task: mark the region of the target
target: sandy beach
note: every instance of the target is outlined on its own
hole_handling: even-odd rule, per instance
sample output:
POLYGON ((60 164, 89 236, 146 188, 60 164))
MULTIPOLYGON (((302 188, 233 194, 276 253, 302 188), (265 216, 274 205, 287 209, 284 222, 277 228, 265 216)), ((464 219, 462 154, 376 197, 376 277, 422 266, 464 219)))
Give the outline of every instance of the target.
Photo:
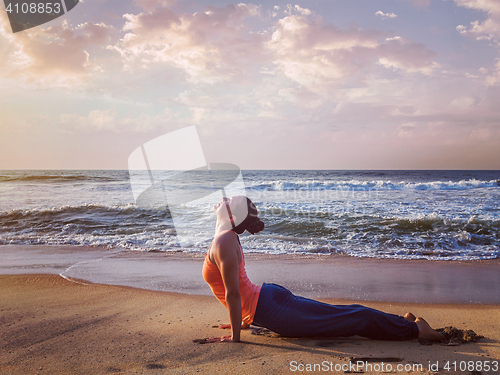
MULTIPOLYGON (((495 373, 494 364, 500 357, 500 309, 498 305, 458 304, 425 304, 369 302, 363 304, 399 315, 411 310, 417 316, 423 316, 435 328, 451 325, 461 329, 471 329, 485 337, 478 342, 452 346, 437 344, 429 346, 420 344, 416 341, 400 342, 387 342, 355 338, 313 339, 293 339, 247 330, 242 333, 242 343, 197 344, 192 340, 222 335, 228 332, 213 327, 228 322, 227 312, 214 297, 189 295, 139 289, 129 287, 72 282, 57 275, 42 274, 0 276, 0 289, 2 293, 0 304, 0 368, 2 374, 127 374, 146 373, 193 374, 197 373, 220 374, 353 373, 357 371, 365 373, 471 373, 470 369, 485 373, 495 373)), ((350 303, 345 300, 324 300, 331 303, 350 303)))

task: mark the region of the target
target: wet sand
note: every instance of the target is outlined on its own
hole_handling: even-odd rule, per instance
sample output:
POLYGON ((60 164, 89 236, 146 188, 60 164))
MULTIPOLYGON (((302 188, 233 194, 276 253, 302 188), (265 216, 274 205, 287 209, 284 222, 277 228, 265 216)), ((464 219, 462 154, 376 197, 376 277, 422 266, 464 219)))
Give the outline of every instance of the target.
MULTIPOLYGON (((411 310, 417 316, 422 316, 434 327, 454 326, 461 329, 471 329, 485 337, 480 342, 453 346, 437 344, 429 346, 419 344, 416 340, 404 342, 388 342, 355 338, 315 339, 290 339, 267 335, 253 335, 250 329, 242 333, 243 343, 195 344, 193 339, 224 335, 228 332, 212 326, 228 322, 227 311, 214 297, 170 293, 119 286, 75 283, 56 275, 44 274, 0 276, 0 373, 5 374, 137 374, 196 374, 268 374, 315 373, 306 369, 317 369, 316 373, 343 373, 352 369, 366 373, 398 373, 398 366, 407 373, 471 373, 459 368, 472 363, 482 374, 499 372, 492 371, 495 360, 500 359, 500 306, 485 304, 429 304, 369 302, 363 304, 399 315, 411 310), (364 366, 355 368, 356 360, 364 366), (483 370, 487 363, 491 371, 483 370), (447 362, 452 371, 446 371, 447 362)), ((345 303, 349 301, 324 300, 331 303, 345 303)))
MULTIPOLYGON (((430 303, 467 303, 500 304, 500 259, 464 262, 359 258, 335 255, 267 255, 249 253, 245 255, 247 273, 254 284, 277 283, 288 288, 296 294, 312 298, 330 298, 363 301, 378 301, 430 303)), ((67 246, 36 246, 9 245, 0 247, 0 274, 50 273, 87 280, 96 283, 128 286, 153 290, 211 296, 210 289, 201 276, 204 254, 194 253, 124 251, 119 249, 67 246)))

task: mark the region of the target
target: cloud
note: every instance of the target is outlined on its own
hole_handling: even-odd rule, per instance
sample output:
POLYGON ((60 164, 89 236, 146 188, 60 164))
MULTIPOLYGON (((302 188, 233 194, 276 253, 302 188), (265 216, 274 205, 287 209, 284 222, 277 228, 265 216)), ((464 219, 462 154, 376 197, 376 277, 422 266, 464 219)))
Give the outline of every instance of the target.
POLYGON ((284 77, 318 93, 334 88, 350 79, 363 80, 365 75, 370 75, 377 66, 404 71, 429 73, 433 69, 432 58, 436 55, 420 44, 402 38, 396 41, 387 40, 390 34, 374 29, 365 30, 353 27, 343 29, 331 24, 325 24, 322 18, 309 9, 287 5, 281 18, 272 17, 274 24, 273 28, 261 27, 255 30, 253 20, 262 19, 261 8, 251 4, 228 5, 222 8, 209 6, 202 12, 191 14, 177 14, 172 9, 161 8, 148 12, 123 15, 126 21, 122 31, 126 34, 111 48, 120 53, 126 68, 130 72, 155 66, 172 67, 182 72, 187 82, 212 84, 245 80, 263 79, 266 75, 275 79, 284 77))
POLYGON ((62 130, 68 131, 88 133, 101 132, 109 132, 113 133, 120 132, 126 132, 139 133, 148 132, 165 126, 174 117, 167 109, 163 114, 153 115, 143 113, 136 115, 119 115, 114 107, 104 110, 92 110, 86 115, 67 113, 59 114, 57 122, 62 130))
POLYGON ((2 64, 2 68, 0 71, 0 75, 8 76, 15 70, 25 66, 29 64, 29 58, 22 53, 22 49, 18 40, 18 34, 13 34, 9 22, 7 15, 7 13, 0 10, 0 63, 2 64))
POLYGON ((85 50, 92 45, 104 45, 110 40, 110 28, 104 24, 96 24, 88 22, 73 29, 65 22, 60 26, 54 26, 47 29, 40 29, 40 32, 23 40, 23 52, 31 59, 30 70, 38 72, 51 71, 73 73, 83 73, 90 64, 89 53, 85 50))
MULTIPOLYGON (((301 14, 307 16, 312 14, 312 11, 309 9, 300 7, 299 5, 291 6, 293 5, 289 4, 285 7, 284 13, 288 15, 290 15, 296 13, 301 14)), ((278 8, 280 7, 275 7, 276 10, 280 9, 278 8)))
POLYGON ((270 40, 266 43, 266 47, 273 57, 273 64, 278 67, 278 71, 290 79, 302 85, 314 90, 337 83, 354 74, 365 64, 366 54, 372 49, 376 48, 382 33, 374 30, 364 31, 355 29, 349 30, 343 30, 333 25, 324 25, 320 17, 309 18, 300 14, 286 16, 279 20, 270 40), (354 62, 356 55, 359 59, 358 64, 354 62))
POLYGON ((393 19, 399 17, 394 13, 383 13, 382 11, 378 11, 374 14, 377 16, 381 17, 383 19, 393 19))
POLYGON ((0 74, 10 77, 22 77, 27 82, 37 82, 45 87, 49 86, 66 85, 74 84, 82 74, 87 73, 96 67, 92 62, 88 51, 95 47, 101 48, 111 41, 114 32, 113 28, 102 23, 95 23, 89 22, 73 27, 65 20, 59 25, 46 28, 40 27, 26 30, 21 33, 13 34, 6 32, 5 17, 0 16, 4 31, 0 33, 0 48, 7 52, 2 55, 4 69, 0 74))
POLYGON ((500 38, 500 1, 496 0, 483 0, 479 1, 475 0, 454 0, 457 5, 465 8, 479 10, 487 13, 487 18, 482 23, 478 20, 470 22, 469 26, 463 25, 458 25, 456 29, 463 35, 469 35, 474 37, 478 40, 489 40, 499 42, 500 38))
POLYGON ((437 65, 433 60, 436 56, 436 53, 425 48, 424 44, 415 42, 398 36, 399 37, 387 38, 384 43, 380 45, 380 57, 378 62, 387 68, 403 69, 410 72, 418 72, 429 75, 437 65))
POLYGON ((330 24, 325 25, 322 18, 315 15, 308 17, 300 13, 287 16, 279 20, 270 41, 266 43, 266 47, 273 57, 273 63, 278 67, 276 74, 280 72, 290 79, 318 93, 328 88, 337 88, 341 85, 353 79, 362 80, 374 72, 374 68, 377 63, 386 68, 430 74, 434 66, 433 59, 436 54, 426 49, 423 44, 414 42, 408 39, 399 37, 388 38, 386 33, 373 29, 365 30, 357 28, 342 29, 330 24))
POLYGON ((170 7, 174 5, 177 1, 178 0, 135 0, 135 4, 139 7, 143 9, 148 12, 152 12, 154 10, 158 8, 166 7, 170 7))
POLYGON ((69 125, 75 129, 102 130, 114 130, 116 125, 116 111, 113 109, 106 110, 92 110, 87 116, 83 116, 74 114, 63 114, 59 115, 60 123, 65 125, 69 125))
POLYGON ((500 61, 499 59, 495 65, 495 68, 493 72, 486 77, 485 81, 488 86, 495 86, 500 85, 500 61))
POLYGON ((264 36, 258 33, 251 33, 245 26, 245 19, 260 15, 260 7, 250 4, 239 4, 237 5, 228 5, 223 8, 208 6, 205 11, 191 14, 176 15, 171 9, 157 9, 150 13, 130 14, 124 15, 126 22, 123 29, 126 33, 114 49, 121 54, 129 69, 139 66, 145 67, 157 63, 165 63, 170 64, 183 71, 188 81, 193 82, 206 82, 211 83, 228 80, 236 76, 243 76, 254 59, 263 57, 261 42, 264 36))

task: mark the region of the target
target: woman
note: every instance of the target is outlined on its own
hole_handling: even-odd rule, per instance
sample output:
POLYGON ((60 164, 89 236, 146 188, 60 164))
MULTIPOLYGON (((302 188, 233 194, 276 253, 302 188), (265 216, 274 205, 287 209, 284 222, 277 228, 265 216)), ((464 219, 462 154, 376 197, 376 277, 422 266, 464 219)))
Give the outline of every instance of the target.
POLYGON ((294 295, 286 289, 278 285, 264 283, 261 287, 251 283, 246 274, 243 254, 238 235, 247 230, 251 235, 264 230, 264 223, 259 219, 256 207, 249 199, 243 196, 236 196, 229 199, 225 198, 213 208, 217 214, 217 221, 214 239, 204 261, 203 276, 220 302, 229 310, 230 325, 224 325, 220 328, 231 328, 232 335, 209 339, 209 342, 240 342, 240 331, 252 324, 267 328, 281 335, 289 337, 332 337, 357 335, 373 339, 396 340, 408 340, 417 338, 432 341, 443 341, 443 336, 432 329, 426 321, 409 313, 402 317, 358 305, 332 305, 294 295))

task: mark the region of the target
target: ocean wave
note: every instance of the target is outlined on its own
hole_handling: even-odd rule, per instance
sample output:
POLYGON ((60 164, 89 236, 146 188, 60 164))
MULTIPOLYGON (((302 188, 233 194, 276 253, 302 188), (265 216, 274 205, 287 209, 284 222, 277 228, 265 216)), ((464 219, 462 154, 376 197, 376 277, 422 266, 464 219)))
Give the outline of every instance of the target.
POLYGON ((388 257, 427 258, 464 257, 468 254, 482 259, 500 257, 500 220, 480 218, 473 216, 466 218, 449 218, 434 213, 423 215, 405 217, 366 215, 337 215, 325 220, 323 214, 318 216, 300 217, 288 214, 280 216, 267 215, 266 228, 276 237, 277 241, 290 244, 290 249, 308 249, 304 252, 334 253, 338 252, 378 257, 388 257), (303 245, 303 241, 319 244, 312 247, 303 245))
POLYGON ((138 233, 148 233, 169 228, 168 221, 170 217, 169 211, 164 209, 145 209, 133 205, 117 206, 93 205, 86 204, 74 206, 66 206, 43 209, 17 209, 4 212, 0 212, 0 234, 9 233, 10 237, 28 234, 36 236, 42 235, 83 235, 88 234, 105 236, 138 233))
POLYGON ((353 215, 346 213, 341 215, 331 216, 324 212, 308 213, 299 212, 295 216, 290 209, 278 216, 269 214, 262 215, 263 220, 267 223, 265 227, 279 234, 290 233, 307 233, 315 231, 316 234, 323 233, 353 232, 367 234, 384 233, 388 232, 400 234, 415 234, 427 232, 439 233, 450 232, 466 232, 478 235, 485 235, 500 236, 500 220, 479 218, 475 216, 467 218, 451 218, 433 213, 425 215, 417 215, 404 217, 368 215, 353 215))
MULTIPOLYGON (((496 211, 483 211, 478 215, 470 215, 449 210, 448 213, 434 212, 423 214, 371 209, 367 210, 338 211, 336 206, 295 202, 273 203, 258 202, 259 211, 267 229, 258 236, 241 236, 246 251, 269 253, 342 254, 383 258, 426 259, 453 260, 462 259, 488 259, 500 257, 500 222, 496 211)), ((46 208, 17 209, 0 212, 0 244, 27 244, 113 246, 134 250, 171 251, 179 247, 170 213, 162 207, 144 208, 132 204, 118 205, 83 204, 46 208)), ((200 209, 182 218, 192 227, 195 245, 183 246, 183 251, 207 251, 214 228, 207 224, 213 212, 200 209)))
POLYGON ((355 190, 364 191, 368 190, 373 191, 382 190, 466 190, 482 188, 491 188, 500 186, 500 180, 494 180, 484 181, 473 179, 468 180, 452 181, 411 182, 407 181, 393 182, 389 180, 362 181, 358 180, 330 181, 309 180, 289 181, 278 180, 274 181, 262 181, 251 184, 248 188, 253 190, 276 191, 303 190, 355 190))
MULTIPOLYGON (((112 206, 93 204, 66 206, 43 209, 16 209, 8 211, 0 212, 0 245, 13 244, 38 245, 73 245, 112 246, 137 250, 169 250, 176 249, 183 244, 176 235, 176 230, 170 212, 164 207, 145 208, 130 204, 119 206, 112 206)), ((207 235, 202 230, 200 223, 206 219, 201 215, 193 215, 192 219, 194 224, 192 234, 193 240, 190 245, 207 247, 207 235)), ((209 238, 213 231, 211 226, 209 238)))
POLYGON ((12 209, 14 210, 0 212, 0 219, 9 217, 11 215, 50 215, 59 213, 61 214, 68 213, 72 214, 85 213, 99 213, 110 212, 114 214, 149 213, 155 213, 165 211, 163 206, 159 206, 155 208, 145 208, 132 204, 121 205, 87 204, 83 204, 79 205, 66 205, 59 207, 44 208, 24 209, 12 209))
MULTIPOLYGON (((29 182, 52 183, 77 182, 116 182, 117 180, 116 176, 80 174, 51 174, 43 173, 39 174, 27 173, 13 173, 11 174, 4 174, 0 175, 0 182, 29 182)), ((128 174, 122 178, 128 180, 128 174)))

